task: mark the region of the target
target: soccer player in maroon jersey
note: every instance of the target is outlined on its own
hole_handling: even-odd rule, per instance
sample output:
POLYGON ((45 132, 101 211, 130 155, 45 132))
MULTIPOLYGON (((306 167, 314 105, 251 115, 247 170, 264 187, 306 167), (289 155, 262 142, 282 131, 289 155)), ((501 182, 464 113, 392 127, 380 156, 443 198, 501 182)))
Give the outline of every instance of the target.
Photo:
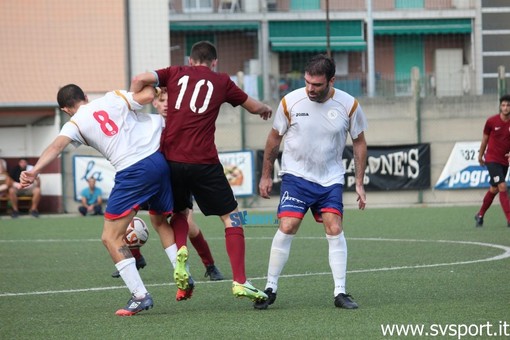
MULTIPOLYGON (((204 277, 209 277, 211 281, 219 281, 224 279, 223 275, 215 264, 215 262, 207 241, 204 236, 199 227, 193 219, 193 211, 190 209, 187 220, 188 221, 189 229, 188 235, 190 241, 199 255, 206 269, 204 277)), ((166 87, 162 87, 160 95, 153 99, 152 105, 161 116, 166 119, 168 102, 166 87)), ((140 247, 130 247, 131 252, 136 261, 136 265, 137 269, 141 269, 145 267, 146 263, 145 259, 141 253, 140 247)), ((176 298, 178 301, 191 298, 190 294, 191 292, 180 291, 176 298)), ((116 278, 120 277, 119 271, 112 272, 112 277, 116 278)))
POLYGON ((477 227, 483 227, 483 218, 498 193, 501 206, 505 214, 507 221, 507 226, 510 227, 510 202, 507 191, 506 177, 509 166, 510 146, 510 95, 506 94, 500 98, 500 113, 488 118, 485 124, 478 159, 481 166, 485 165, 488 170, 490 178, 490 187, 484 197, 481 208, 475 217, 477 227))
POLYGON ((215 123, 223 103, 228 103, 234 106, 240 105, 250 113, 259 115, 265 120, 271 117, 272 111, 271 107, 249 96, 233 82, 227 74, 213 71, 218 61, 216 48, 211 42, 201 41, 192 46, 188 66, 172 66, 152 72, 148 72, 135 76, 131 83, 131 90, 139 89, 146 85, 166 87, 168 92, 168 107, 166 128, 162 134, 161 148, 170 166, 174 197, 174 212, 179 212, 172 217, 171 224, 174 230, 177 247, 179 248, 177 264, 174 271, 174 276, 178 289, 178 296, 182 291, 191 293, 194 285, 187 269, 187 254, 186 241, 189 227, 186 218, 188 210, 192 208, 192 195, 205 216, 216 215, 220 217, 225 227, 226 248, 230 261, 233 277, 232 292, 237 297, 246 297, 255 302, 267 299, 267 295, 262 291, 254 287, 246 280, 245 265, 245 247, 244 232, 242 226, 233 227, 230 215, 238 211, 238 204, 220 163, 214 139, 215 123))

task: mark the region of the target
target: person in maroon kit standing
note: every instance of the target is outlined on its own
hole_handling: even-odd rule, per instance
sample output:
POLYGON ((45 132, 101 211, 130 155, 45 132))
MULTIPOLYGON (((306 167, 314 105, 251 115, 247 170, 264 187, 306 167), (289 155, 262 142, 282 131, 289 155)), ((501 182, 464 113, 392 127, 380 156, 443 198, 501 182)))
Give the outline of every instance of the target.
POLYGON ((485 165, 488 170, 490 178, 490 187, 484 197, 481 208, 475 216, 476 227, 483 227, 483 218, 486 212, 490 207, 495 197, 498 193, 501 206, 505 214, 507 221, 507 226, 510 227, 510 202, 507 190, 506 177, 509 166, 510 146, 510 95, 506 94, 500 98, 499 114, 489 117, 485 124, 478 159, 481 166, 485 165))
POLYGON ((134 77, 131 83, 131 90, 140 89, 147 85, 166 87, 168 92, 168 102, 167 123, 161 139, 161 148, 171 168, 171 180, 173 184, 174 204, 174 211, 179 213, 173 214, 171 222, 174 230, 178 253, 178 259, 174 274, 174 278, 179 289, 178 293, 191 295, 194 285, 187 269, 187 254, 186 241, 189 227, 186 220, 187 213, 192 206, 192 197, 194 197, 203 215, 219 215, 225 227, 226 250, 229 257, 233 276, 232 290, 235 297, 246 297, 255 302, 265 301, 268 297, 263 291, 254 287, 246 280, 245 267, 245 240, 242 226, 233 227, 230 215, 238 211, 238 204, 220 163, 214 140, 215 125, 222 103, 228 103, 234 106, 240 105, 250 113, 259 115, 265 120, 271 117, 272 111, 271 107, 250 97, 233 82, 227 74, 213 71, 217 64, 217 53, 214 45, 206 41, 200 41, 192 46, 188 66, 172 66, 152 72, 143 73, 134 77))

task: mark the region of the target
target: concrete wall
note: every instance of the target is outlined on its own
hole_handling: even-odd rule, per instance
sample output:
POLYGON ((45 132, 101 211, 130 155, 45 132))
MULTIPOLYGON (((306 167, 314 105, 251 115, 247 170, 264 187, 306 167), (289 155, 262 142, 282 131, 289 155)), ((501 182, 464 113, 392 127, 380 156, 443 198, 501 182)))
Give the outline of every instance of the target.
MULTIPOLYGON (((488 96, 471 96, 440 98, 425 98, 421 100, 421 142, 431 144, 431 185, 435 185, 455 143, 459 141, 481 141, 483 126, 488 116, 498 112, 498 98, 494 95, 488 96)), ((366 136, 369 145, 388 145, 418 143, 416 108, 412 98, 360 98, 360 102, 368 118, 369 126, 366 136)), ((422 192, 406 191, 367 192, 368 206, 405 206, 421 204, 428 205, 455 204, 479 205, 486 190, 437 190, 429 189, 422 192)), ((37 157, 58 132, 55 124, 51 126, 0 129, 0 143, 2 151, 0 157, 16 157, 23 155, 30 157, 37 157), (28 133, 32 136, 29 145, 20 141, 19 137, 28 133)), ((48 179, 43 187, 43 195, 54 195, 53 188, 62 186, 64 194, 64 211, 76 212, 77 204, 74 200, 72 155, 99 155, 95 150, 83 146, 78 148, 68 147, 62 156, 62 184, 49 182, 58 181, 60 177, 48 179)), ((241 108, 233 108, 227 104, 222 107, 217 123, 216 142, 219 151, 241 150, 241 108)), ((247 149, 264 149, 267 135, 271 128, 272 120, 264 121, 257 116, 244 112, 246 125, 245 138, 247 149)), ((241 205, 257 208, 275 208, 278 202, 277 196, 267 201, 258 197, 240 199, 241 205)), ((348 207, 356 206, 356 196, 352 193, 345 193, 344 204, 348 207)), ((276 110, 278 103, 273 101, 270 105, 276 110)))
MULTIPOLYGON (((455 143, 461 141, 481 141, 483 125, 488 116, 498 112, 498 98, 494 95, 438 98, 425 98, 421 100, 421 141, 418 140, 418 117, 415 103, 412 98, 360 98, 360 102, 368 118, 369 126, 366 136, 369 145, 390 145, 422 142, 431 144, 431 186, 435 185, 455 143)), ((426 205, 457 204, 479 205, 486 190, 475 189, 463 190, 436 190, 432 189, 421 191, 401 191, 367 192, 368 206, 405 206, 421 204, 426 205)), ((220 151, 238 150, 240 146, 240 108, 233 109, 226 104, 217 123, 216 143, 220 151)), ((271 121, 265 122, 256 116, 245 113, 247 126, 246 133, 246 144, 249 149, 263 149, 267 135, 271 128, 271 121)), ((275 208, 278 202, 277 197, 267 200, 256 198, 240 200, 242 204, 260 208, 275 208)), ((344 204, 348 207, 356 206, 356 196, 352 193, 345 193, 344 204)), ((278 103, 274 102, 270 105, 276 110, 278 103)))

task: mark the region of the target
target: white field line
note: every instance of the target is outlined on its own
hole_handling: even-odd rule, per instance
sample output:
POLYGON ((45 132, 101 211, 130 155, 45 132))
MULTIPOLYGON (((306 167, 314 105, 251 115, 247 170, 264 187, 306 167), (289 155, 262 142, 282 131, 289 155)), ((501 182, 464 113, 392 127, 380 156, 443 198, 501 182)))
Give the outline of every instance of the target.
MULTIPOLYGON (((349 274, 356 273, 364 273, 386 271, 411 269, 428 268, 470 264, 501 260, 510 258, 510 247, 501 245, 479 242, 463 241, 441 240, 396 239, 374 238, 350 238, 347 240, 366 241, 399 242, 444 243, 473 245, 478 246, 494 248, 503 250, 503 253, 492 257, 482 259, 444 263, 401 266, 353 270, 348 271, 349 274)), ((123 286, 98 287, 78 289, 47 291, 41 291, 18 293, 0 293, 0 297, 25 296, 71 293, 98 291, 103 291, 119 289, 124 289, 127 287, 123 286)), ((23 242, 77 242, 90 241, 99 242, 99 239, 79 239, 74 240, 0 240, 0 243, 23 242)), ((280 275, 288 278, 297 277, 328 275, 332 274, 329 272, 324 272, 314 273, 306 272, 308 273, 280 275)), ((146 284, 147 287, 172 286, 176 284, 173 283, 162 283, 158 284, 146 284)), ((197 283, 206 284, 221 283, 226 281, 196 281, 197 283)), ((296 237, 299 239, 323 239, 323 237, 296 237)), ((254 277, 249 280, 261 280, 267 277, 254 277)), ((266 237, 258 238, 252 238, 248 237, 245 239, 266 239, 266 237)), ((272 239, 272 237, 267 237, 267 239, 272 239)))

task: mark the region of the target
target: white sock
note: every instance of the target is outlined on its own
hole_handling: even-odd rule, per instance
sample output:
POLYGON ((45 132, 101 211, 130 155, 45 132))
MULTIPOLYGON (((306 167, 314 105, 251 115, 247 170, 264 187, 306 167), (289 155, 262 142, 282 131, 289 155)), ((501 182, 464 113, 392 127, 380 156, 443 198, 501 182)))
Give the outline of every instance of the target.
POLYGON ((332 273, 334 281, 334 297, 341 293, 346 294, 345 284, 346 285, 347 257, 347 246, 343 231, 340 234, 335 236, 327 235, 326 236, 329 246, 329 263, 332 273))
POLYGON ((142 280, 136 267, 136 262, 134 258, 129 258, 121 261, 115 264, 115 265, 127 287, 135 298, 143 298, 148 292, 142 280))
POLYGON ((281 273, 288 259, 292 242, 294 235, 289 235, 277 230, 277 231, 273 239, 272 244, 268 268, 268 277, 265 289, 272 288, 275 293, 277 290, 278 280, 281 273))
POLYGON ((175 243, 165 249, 164 250, 168 257, 173 267, 174 268, 175 268, 177 259, 177 252, 178 250, 176 245, 175 243))

